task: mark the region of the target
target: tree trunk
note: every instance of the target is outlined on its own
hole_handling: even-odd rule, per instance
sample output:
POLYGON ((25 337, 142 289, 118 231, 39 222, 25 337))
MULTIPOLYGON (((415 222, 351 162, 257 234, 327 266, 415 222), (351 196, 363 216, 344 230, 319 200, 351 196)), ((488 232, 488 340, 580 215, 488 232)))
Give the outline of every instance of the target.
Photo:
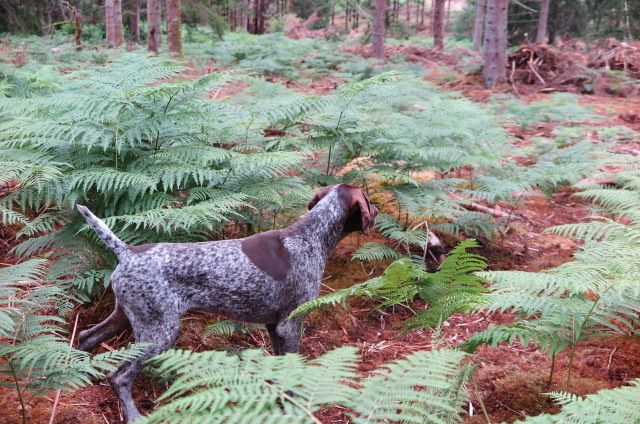
POLYGON ((106 39, 106 43, 108 47, 117 47, 123 44, 122 21, 122 0, 105 0, 105 17, 106 39))
POLYGON ((550 1, 552 0, 541 0, 541 5, 537 29, 536 42, 542 44, 548 44, 548 34, 547 27, 549 11, 550 1))
POLYGON ((180 1, 181 0, 166 0, 166 16, 168 39, 168 49, 171 54, 179 56, 182 54, 181 31, 180 1))
POLYGON ((113 0, 113 14, 114 36, 114 45, 117 47, 123 44, 124 40, 123 33, 122 10, 122 0, 113 0))
POLYGON ((386 0, 375 0, 374 9, 374 16, 372 36, 372 52, 374 57, 380 58, 384 58, 384 44, 385 22, 386 0))
POLYGON ((253 31, 249 31, 254 34, 258 34, 259 21, 260 9, 260 1, 262 0, 253 0, 254 2, 254 8, 253 6, 254 12, 252 30, 253 31))
POLYGON ((473 38, 473 47, 475 51, 480 51, 482 46, 482 41, 484 33, 485 16, 486 8, 486 0, 476 0, 476 6, 474 27, 473 38))
POLYGON ((258 14, 259 12, 257 33, 260 34, 264 34, 266 31, 266 29, 265 14, 268 8, 268 6, 269 0, 258 0, 259 3, 258 14))
POLYGON ((348 31, 349 23, 350 4, 348 2, 345 7, 345 31, 348 31))
POLYGON ((161 11, 160 0, 147 0, 147 35, 148 49, 149 51, 157 54, 162 41, 161 26, 161 11))
POLYGON ((109 47, 113 46, 114 42, 114 27, 113 18, 114 0, 105 0, 105 25, 106 45, 109 47))
POLYGON ((139 0, 133 0, 130 24, 131 37, 134 42, 140 44, 140 26, 139 28, 140 9, 139 0))
POLYGON ((504 81, 506 76, 506 59, 507 37, 508 5, 508 0, 487 0, 487 6, 485 32, 484 38, 483 69, 483 74, 485 81, 485 86, 490 89, 497 83, 504 81))
POLYGON ((248 31, 249 21, 249 0, 241 0, 240 3, 240 24, 244 29, 248 31))
POLYGON ((442 50, 444 45, 444 24, 446 0, 434 0, 434 13, 433 22, 434 48, 437 50, 442 50))
POLYGON ((354 24, 352 28, 357 30, 359 27, 359 0, 357 0, 355 1, 355 5, 354 12, 355 10, 354 20, 354 24))

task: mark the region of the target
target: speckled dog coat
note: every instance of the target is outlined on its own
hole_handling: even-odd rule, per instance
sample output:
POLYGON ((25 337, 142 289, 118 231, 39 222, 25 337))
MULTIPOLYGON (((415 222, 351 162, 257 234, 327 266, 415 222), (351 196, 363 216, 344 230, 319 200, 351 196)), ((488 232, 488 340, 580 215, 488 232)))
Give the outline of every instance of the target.
POLYGON ((78 205, 78 210, 107 246, 117 254, 120 263, 111 276, 111 285, 116 297, 115 310, 105 321, 79 334, 80 348, 89 351, 131 324, 136 341, 149 344, 142 356, 122 365, 108 378, 122 405, 128 423, 140 416, 131 396, 131 384, 145 361, 170 347, 178 334, 180 317, 188 310, 198 309, 214 312, 240 321, 266 324, 276 355, 298 351, 303 318, 285 319, 296 307, 318 296, 327 258, 338 242, 352 231, 368 231, 373 225, 378 211, 359 188, 343 184, 325 188, 316 194, 308 205, 309 211, 295 224, 285 229, 261 233, 242 239, 195 243, 162 243, 137 246, 128 246, 116 237, 107 226, 84 206, 78 205))

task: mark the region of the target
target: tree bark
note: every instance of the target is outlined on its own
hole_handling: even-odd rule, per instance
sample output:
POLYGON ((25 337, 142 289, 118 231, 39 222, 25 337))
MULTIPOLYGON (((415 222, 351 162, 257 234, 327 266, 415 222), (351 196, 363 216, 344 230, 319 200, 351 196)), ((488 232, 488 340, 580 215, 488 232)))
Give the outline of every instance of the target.
POLYGON ((266 26, 265 15, 269 5, 269 0, 259 0, 260 7, 259 8, 258 32, 258 34, 264 34, 266 31, 266 26))
POLYGON ((122 10, 122 0, 113 0, 113 6, 114 4, 113 13, 114 37, 114 44, 116 47, 122 45, 124 41, 123 33, 122 10))
POLYGON ((170 53, 179 56, 182 54, 181 32, 180 0, 166 0, 166 16, 168 39, 168 48, 170 53))
POLYGON ((473 38, 473 47, 475 51, 480 51, 482 46, 482 41, 484 33, 485 18, 486 6, 486 0, 476 0, 476 6, 474 27, 473 38))
POLYGON ((485 28, 483 62, 484 60, 483 73, 486 88, 492 88, 496 83, 503 82, 506 78, 506 56, 507 40, 508 0, 487 0, 486 23, 485 28))
POLYGON ((375 0, 374 9, 374 17, 372 35, 372 52, 374 57, 380 58, 384 58, 384 46, 385 22, 386 0, 375 0))
POLYGON ((542 44, 548 44, 548 33, 547 28, 549 11, 550 1, 552 0, 541 0, 541 5, 537 29, 536 42, 542 44))
POLYGON ((140 9, 139 0, 132 0, 132 7, 130 21, 130 30, 132 41, 140 45, 140 29, 139 25, 140 17, 140 9))
POLYGON ((244 28, 244 29, 248 31, 249 21, 249 9, 250 7, 249 0, 240 0, 239 4, 240 10, 240 26, 244 28))
POLYGON ((105 16, 106 38, 106 43, 108 47, 117 47, 123 44, 122 19, 122 0, 105 0, 105 16))
POLYGON ((114 0, 105 0, 105 25, 106 45, 109 47, 113 46, 114 42, 114 27, 113 18, 114 0))
POLYGON ((434 42, 433 42, 435 50, 442 50, 444 46, 444 24, 446 0, 434 0, 434 7, 433 28, 434 42))
POLYGON ((148 51, 157 54, 162 41, 161 26, 161 11, 160 0, 147 0, 147 35, 148 51))

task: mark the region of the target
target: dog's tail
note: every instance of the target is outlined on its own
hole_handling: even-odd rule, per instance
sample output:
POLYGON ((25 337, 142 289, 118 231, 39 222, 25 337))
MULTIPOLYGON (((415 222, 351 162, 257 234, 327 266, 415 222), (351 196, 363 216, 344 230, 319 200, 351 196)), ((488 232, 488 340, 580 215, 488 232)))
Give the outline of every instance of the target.
POLYGON ((116 236, 107 226, 102 220, 97 217, 86 207, 81 205, 77 205, 77 209, 87 222, 89 226, 93 228, 99 237, 105 244, 110 249, 120 258, 122 257, 124 253, 128 251, 127 245, 116 236))

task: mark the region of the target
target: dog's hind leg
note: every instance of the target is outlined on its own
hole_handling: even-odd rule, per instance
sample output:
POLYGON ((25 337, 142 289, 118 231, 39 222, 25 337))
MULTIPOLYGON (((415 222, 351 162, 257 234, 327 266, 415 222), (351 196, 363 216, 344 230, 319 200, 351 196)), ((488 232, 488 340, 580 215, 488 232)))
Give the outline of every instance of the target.
POLYGON ((165 313, 157 317, 140 320, 133 316, 129 316, 133 324, 134 335, 136 343, 143 343, 147 345, 142 355, 130 361, 123 363, 117 370, 110 374, 108 378, 111 385, 118 397, 124 410, 126 422, 131 422, 140 417, 141 415, 134 403, 131 393, 131 388, 135 377, 142 368, 146 361, 168 349, 173 343, 179 331, 179 314, 165 313))
POLYGON ((116 300, 114 311, 103 321, 92 328, 80 332, 79 337, 79 350, 90 351, 104 341, 112 337, 119 332, 125 329, 129 326, 129 321, 123 309, 121 308, 116 300))

